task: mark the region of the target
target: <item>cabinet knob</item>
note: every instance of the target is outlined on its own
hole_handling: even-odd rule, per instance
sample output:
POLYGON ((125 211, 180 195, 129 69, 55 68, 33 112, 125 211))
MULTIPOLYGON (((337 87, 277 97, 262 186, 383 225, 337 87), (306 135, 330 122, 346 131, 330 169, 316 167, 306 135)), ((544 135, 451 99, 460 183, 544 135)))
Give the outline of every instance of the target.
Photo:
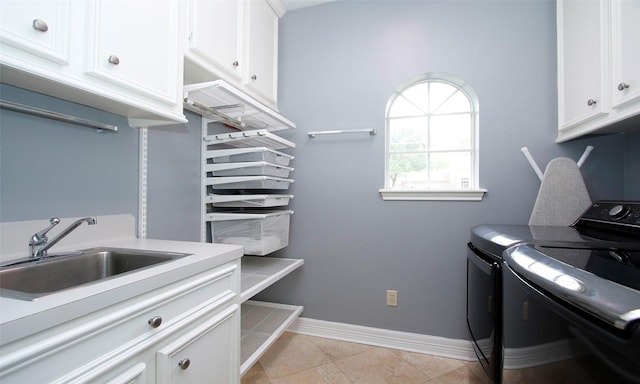
POLYGON ((39 19, 34 19, 32 23, 32 24, 33 29, 40 32, 44 32, 48 31, 48 27, 47 23, 43 20, 39 19))
POLYGON ((253 80, 257 80, 257 76, 255 74, 251 76, 252 81, 253 80))
POLYGON ((620 91, 624 91, 624 90, 629 88, 629 84, 627 84, 623 82, 622 82, 618 84, 617 89, 620 91))
POLYGON ((119 58, 115 55, 111 55, 108 57, 108 61, 109 63, 114 65, 118 65, 120 62, 119 58))
POLYGON ((185 370, 189 368, 190 364, 190 359, 188 358, 184 358, 186 359, 183 359, 178 362, 178 366, 183 370, 185 370))
POLYGON ((152 327, 154 328, 158 328, 161 324, 162 322, 162 318, 159 316, 155 316, 148 320, 148 324, 152 327))
POLYGON ((239 66, 239 62, 237 60, 232 63, 232 64, 234 67, 238 67, 239 66))
POLYGON ((590 99, 587 101, 587 105, 591 107, 592 106, 593 106, 597 104, 596 100, 592 99, 590 99))

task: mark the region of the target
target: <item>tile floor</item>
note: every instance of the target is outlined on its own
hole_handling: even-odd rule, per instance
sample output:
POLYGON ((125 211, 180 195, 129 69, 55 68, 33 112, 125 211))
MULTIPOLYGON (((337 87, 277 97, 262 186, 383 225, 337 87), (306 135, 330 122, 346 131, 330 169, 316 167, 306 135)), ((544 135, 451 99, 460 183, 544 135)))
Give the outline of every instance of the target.
POLYGON ((484 384, 478 370, 479 364, 471 362, 372 346, 285 332, 259 361, 242 378, 241 384, 429 384, 484 384))

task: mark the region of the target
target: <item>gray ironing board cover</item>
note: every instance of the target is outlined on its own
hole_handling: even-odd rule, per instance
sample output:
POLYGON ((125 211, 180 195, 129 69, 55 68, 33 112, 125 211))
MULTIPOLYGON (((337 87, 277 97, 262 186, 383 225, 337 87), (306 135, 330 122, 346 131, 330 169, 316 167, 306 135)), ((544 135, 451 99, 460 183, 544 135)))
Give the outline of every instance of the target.
POLYGON ((528 225, 544 225, 569 226, 575 222, 585 210, 589 208, 592 202, 581 174, 580 170, 575 161, 565 157, 558 157, 549 162, 544 172, 542 181, 528 225))

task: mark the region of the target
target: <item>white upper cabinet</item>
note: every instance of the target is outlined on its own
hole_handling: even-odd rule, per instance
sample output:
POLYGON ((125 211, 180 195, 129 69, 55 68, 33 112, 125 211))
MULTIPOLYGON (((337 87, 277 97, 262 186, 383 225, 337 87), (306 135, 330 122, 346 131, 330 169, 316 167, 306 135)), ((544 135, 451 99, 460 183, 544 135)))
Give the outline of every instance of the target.
POLYGON ((186 121, 182 108, 182 76, 183 62, 181 52, 179 3, 172 0, 134 0, 126 2, 111 0, 77 1, 73 0, 39 1, 0 1, 0 74, 4 83, 126 116, 132 126, 159 125, 186 121))
POLYGON ((275 102, 277 99, 277 62, 278 40, 278 16, 267 2, 254 0, 248 2, 248 13, 246 57, 248 62, 247 71, 245 78, 245 84, 263 98, 275 102))
POLYGON ((600 0, 594 1, 572 0, 558 0, 557 5, 558 64, 558 105, 559 131, 557 142, 567 141, 587 134, 612 132, 625 130, 629 118, 640 114, 640 55, 637 48, 640 44, 640 25, 636 21, 640 15, 640 2, 624 0, 600 0))
POLYGON ((189 23, 187 48, 185 55, 184 84, 192 84, 222 79, 236 86, 270 107, 277 109, 277 50, 279 17, 283 14, 279 7, 280 3, 274 0, 190 0, 188 4, 189 23), (274 11, 275 6, 280 12, 274 11))
POLYGON ((560 106, 559 110, 560 120, 560 129, 569 128, 604 114, 608 112, 608 91, 606 81, 609 72, 607 55, 608 47, 608 24, 606 7, 604 2, 592 1, 572 1, 558 1, 558 64, 560 69, 558 74, 560 106))
POLYGON ((640 96, 640 1, 612 1, 612 55, 611 59, 612 63, 612 86, 614 87, 613 96, 613 108, 623 108, 630 103, 638 103, 640 96))
POLYGON ((128 89, 141 95, 171 105, 175 105, 177 92, 178 64, 178 9, 177 2, 169 0, 131 1, 124 3, 117 1, 101 0, 89 2, 87 8, 87 74, 107 81, 120 87, 128 89))
POLYGON ((244 2, 235 0, 221 0, 217 1, 189 1, 189 14, 190 26, 188 46, 194 60, 201 60, 201 65, 210 66, 226 74, 237 81, 241 80, 242 74, 241 70, 245 65, 242 55, 242 49, 244 2))
POLYGON ((0 1, 0 42, 4 45, 10 46, 28 53, 36 55, 58 64, 65 65, 69 63, 69 43, 70 7, 69 1, 65 0, 57 1, 33 1, 29 3, 35 8, 25 7, 23 3, 16 1, 0 1))

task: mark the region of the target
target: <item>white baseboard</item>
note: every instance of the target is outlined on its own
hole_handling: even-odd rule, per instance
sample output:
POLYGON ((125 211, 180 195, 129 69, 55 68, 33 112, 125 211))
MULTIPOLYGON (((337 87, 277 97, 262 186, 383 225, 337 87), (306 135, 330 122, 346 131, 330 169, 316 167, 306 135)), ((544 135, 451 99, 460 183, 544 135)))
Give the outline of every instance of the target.
POLYGON ((299 317, 290 327, 288 331, 296 333, 369 345, 434 355, 470 361, 475 361, 475 356, 471 342, 467 340, 452 339, 434 336, 375 328, 299 317))
MULTIPOLYGON (((476 360, 471 341, 390 330, 369 327, 300 317, 288 328, 289 332, 376 346, 470 361, 476 360)), ((560 341, 532 347, 520 348, 509 348, 505 350, 504 363, 505 369, 513 369, 536 366, 566 359, 574 355, 570 341, 560 341)))

